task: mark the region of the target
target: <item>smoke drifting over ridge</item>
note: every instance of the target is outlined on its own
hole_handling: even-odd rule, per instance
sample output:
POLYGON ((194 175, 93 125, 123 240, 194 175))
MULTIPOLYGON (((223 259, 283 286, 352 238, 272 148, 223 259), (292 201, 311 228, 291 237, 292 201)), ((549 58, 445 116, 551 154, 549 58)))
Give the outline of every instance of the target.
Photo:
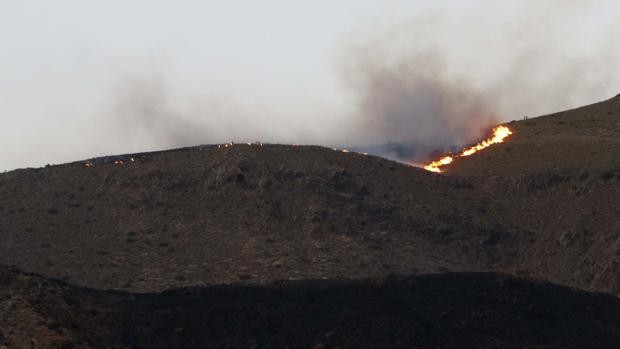
POLYGON ((462 145, 480 137, 492 125, 498 121, 492 103, 482 92, 462 81, 445 76, 437 56, 420 54, 405 58, 398 58, 396 62, 388 62, 380 56, 386 51, 374 47, 374 50, 356 50, 349 55, 354 57, 353 64, 344 68, 345 79, 357 98, 358 112, 358 131, 366 143, 397 142, 414 142, 426 148, 444 149, 450 146, 462 145))
POLYGON ((208 127, 198 119, 189 118, 180 111, 175 109, 179 107, 171 100, 170 92, 163 77, 159 76, 128 78, 115 89, 115 94, 111 97, 109 115, 106 124, 110 126, 110 132, 116 132, 119 139, 136 138, 165 147, 176 147, 200 144, 210 138, 208 127))
POLYGON ((527 116, 535 116, 595 102, 614 95, 620 81, 617 76, 610 76, 607 72, 620 64, 620 25, 614 23, 588 28, 575 26, 583 17, 601 11, 595 4, 576 1, 553 1, 545 2, 525 1, 520 4, 512 4, 502 13, 503 4, 484 3, 489 14, 501 14, 494 19, 481 17, 477 10, 467 8, 451 13, 445 9, 438 9, 418 18, 388 26, 383 30, 350 37, 341 47, 338 70, 356 103, 358 137, 365 143, 398 142, 381 147, 371 147, 375 153, 398 160, 420 163, 434 152, 458 149, 481 139, 495 124, 527 116))
POLYGON ((172 148, 214 143, 258 141, 296 143, 298 139, 314 139, 312 132, 307 130, 306 120, 311 120, 309 113, 287 106, 290 102, 277 105, 261 101, 243 86, 238 86, 239 94, 223 93, 211 84, 207 83, 203 87, 205 91, 178 86, 183 82, 174 81, 167 76, 167 72, 156 70, 136 75, 126 75, 116 81, 111 89, 106 101, 104 110, 96 117, 102 127, 104 137, 112 137, 122 143, 128 144, 133 141, 134 149, 143 150, 172 148), (150 148, 144 148, 144 144, 149 144, 150 148))
MULTIPOLYGON (((58 22, 40 21, 50 28, 22 27, 26 21, 15 13, 0 15, 0 36, 18 32, 22 39, 11 38, 0 65, 0 119, 0 148, 0 169, 34 166, 108 154, 164 149, 205 143, 257 141, 338 146, 365 146, 403 141, 391 158, 421 160, 432 152, 476 141, 495 123, 574 107, 607 98, 619 92, 620 8, 614 1, 517 1, 500 3, 484 0, 473 3, 398 2, 388 6, 381 2, 313 2, 301 11, 277 1, 256 4, 251 16, 239 18, 239 4, 178 6, 156 1, 161 11, 144 12, 141 6, 119 10, 119 4, 92 11, 75 1, 70 12, 55 4, 47 10, 66 16, 67 32, 56 33, 58 22), (112 32, 102 14, 108 11, 119 21, 112 32), (136 11, 142 14, 142 29, 134 32, 136 11), (365 16, 350 12, 350 8, 367 8, 365 16), (230 6, 224 13, 215 12, 213 6, 230 6), (30 49, 10 46, 13 41, 30 49), (173 23, 168 29, 160 23, 173 23), (179 17, 167 17, 176 11, 179 17)), ((34 13, 25 8, 24 19, 34 13)), ((375 147, 378 154, 388 154, 379 147, 375 147)))

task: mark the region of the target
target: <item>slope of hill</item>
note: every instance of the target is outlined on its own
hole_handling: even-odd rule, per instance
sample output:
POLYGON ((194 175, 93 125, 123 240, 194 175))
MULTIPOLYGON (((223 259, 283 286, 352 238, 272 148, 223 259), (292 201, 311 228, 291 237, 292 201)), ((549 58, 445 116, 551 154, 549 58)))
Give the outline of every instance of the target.
POLYGON ((224 348, 378 348, 524 348, 588 348, 613 347, 620 339, 620 300, 612 296, 577 291, 560 286, 517 279, 505 275, 473 273, 451 273, 373 281, 308 281, 288 282, 265 287, 223 286, 174 290, 156 294, 132 294, 120 292, 84 289, 0 266, 0 347, 17 348, 224 348))
POLYGON ((266 283, 281 279, 351 278, 452 270, 475 270, 491 266, 504 256, 494 253, 503 242, 494 241, 500 226, 490 217, 478 214, 482 204, 470 205, 473 185, 463 180, 433 175, 423 170, 378 158, 317 147, 243 145, 224 147, 196 148, 140 156, 119 166, 112 161, 98 162, 92 167, 76 163, 37 169, 20 170, 0 175, 0 237, 5 243, 0 246, 0 262, 91 287, 151 291, 180 286, 235 282, 266 283))
POLYGON ((620 293, 620 207, 616 202, 620 194, 620 170, 615 162, 620 156, 614 131, 620 111, 620 97, 580 109, 509 124, 516 133, 505 142, 473 156, 457 160, 444 176, 379 158, 323 148, 269 145, 208 146, 103 159, 0 174, 0 262, 84 286, 150 292, 176 287, 241 282, 248 284, 268 284, 277 280, 378 277, 389 275, 455 271, 498 271, 546 280, 583 289, 620 293), (555 153, 572 156, 555 158, 555 153))
POLYGON ((554 173, 558 174, 588 171, 603 171, 620 168, 620 95, 608 100, 583 107, 539 117, 516 121, 506 124, 513 132, 508 141, 466 158, 457 159, 450 165, 446 167, 446 173, 453 174, 478 176, 483 175, 507 176, 536 173, 554 173))
POLYGON ((499 144, 466 158, 460 158, 446 168, 448 176, 465 176, 466 180, 476 184, 479 194, 502 203, 503 211, 493 213, 501 216, 505 224, 533 232, 531 242, 519 248, 519 256, 509 272, 537 277, 585 289, 620 293, 620 206, 617 201, 620 196, 620 95, 606 101, 576 109, 507 124, 514 133, 505 143, 499 144))

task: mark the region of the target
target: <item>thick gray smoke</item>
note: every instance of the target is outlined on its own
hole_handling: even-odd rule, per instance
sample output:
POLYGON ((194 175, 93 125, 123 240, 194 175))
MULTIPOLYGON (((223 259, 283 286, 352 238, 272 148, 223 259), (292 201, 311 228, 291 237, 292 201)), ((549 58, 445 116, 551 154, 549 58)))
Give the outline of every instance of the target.
MULTIPOLYGON (((397 57, 395 62, 390 62, 388 52, 380 47, 376 47, 372 50, 356 50, 347 54, 354 58, 343 68, 344 78, 357 100, 358 123, 354 129, 364 141, 376 144, 387 141, 399 143, 416 142, 410 146, 420 148, 424 151, 413 151, 408 153, 425 156, 424 152, 442 150, 452 146, 459 146, 481 137, 491 125, 497 123, 496 110, 492 100, 466 81, 446 76, 437 56, 429 54, 420 54, 404 57, 397 57)), ((421 160, 415 158, 402 160, 421 160)))
POLYGON ((442 8, 418 18, 350 37, 340 47, 337 63, 337 71, 355 102, 357 121, 353 131, 360 142, 374 145, 391 142, 383 146, 361 147, 380 155, 404 161, 418 162, 426 160, 437 152, 461 147, 478 141, 497 123, 571 108, 610 97, 616 93, 613 88, 620 80, 609 75, 610 68, 619 66, 617 45, 619 41, 618 25, 585 27, 577 25, 581 19, 597 12, 600 8, 591 3, 575 1, 550 1, 545 3, 525 1, 518 5, 512 4, 502 11, 503 5, 488 3, 487 12, 500 14, 496 20, 479 17, 479 10, 462 8, 454 15, 442 8), (587 40, 588 33, 598 33, 598 37, 587 40))

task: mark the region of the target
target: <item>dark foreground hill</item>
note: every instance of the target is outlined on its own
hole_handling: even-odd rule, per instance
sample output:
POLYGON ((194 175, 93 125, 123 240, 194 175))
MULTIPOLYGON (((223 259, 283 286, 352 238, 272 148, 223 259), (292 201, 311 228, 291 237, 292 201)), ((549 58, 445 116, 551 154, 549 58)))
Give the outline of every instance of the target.
POLYGON ((620 173, 617 128, 620 111, 620 97, 564 113, 510 123, 515 133, 506 142, 455 163, 444 176, 372 156, 321 148, 274 145, 246 145, 197 147, 163 152, 113 157, 36 169, 23 169, 0 175, 0 262, 83 286, 122 289, 137 292, 154 292, 176 287, 229 283, 268 284, 278 280, 379 277, 453 271, 496 271, 542 279, 587 290, 620 293, 620 173))
POLYGON ((136 294, 80 288, 2 267, 0 276, 0 348, 457 348, 612 348, 620 341, 620 300, 613 296, 579 291, 546 283, 527 281, 504 275, 488 273, 452 273, 390 279, 381 281, 306 281, 286 282, 270 286, 250 287, 237 285, 182 289, 153 294, 136 294))

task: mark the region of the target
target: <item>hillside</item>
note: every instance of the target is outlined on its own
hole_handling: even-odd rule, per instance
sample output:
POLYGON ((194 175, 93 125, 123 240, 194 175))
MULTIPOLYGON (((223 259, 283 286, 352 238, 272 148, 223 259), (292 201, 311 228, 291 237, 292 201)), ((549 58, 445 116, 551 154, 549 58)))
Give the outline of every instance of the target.
POLYGON ((620 315, 620 223, 619 138, 620 96, 588 107, 507 124, 514 132, 505 142, 453 163, 442 175, 376 157, 319 147, 251 144, 201 146, 158 152, 112 156, 36 169, 22 169, 0 175, 0 348, 160 348, 375 347, 432 348, 611 347, 619 341, 620 315))
POLYGON ((467 205, 474 192, 471 184, 462 180, 433 175, 423 170, 374 157, 334 151, 328 148, 269 145, 243 145, 224 147, 193 148, 139 156, 121 165, 114 164, 114 158, 96 162, 92 168, 79 163, 10 172, 0 176, 0 236, 6 243, 0 246, 0 262, 81 285, 102 288, 118 288, 136 291, 154 291, 180 286, 235 282, 266 283, 282 279, 352 278, 453 270, 468 270, 491 266, 503 257, 495 253, 497 242, 486 244, 501 227, 490 217, 479 215, 480 205, 467 205))
POLYGON ((614 133, 620 114, 620 97, 567 112, 509 123, 515 133, 503 143, 467 158, 459 159, 441 175, 379 158, 318 147, 247 144, 197 147, 97 159, 37 169, 23 169, 0 175, 0 262, 83 286, 139 292, 154 292, 176 287, 234 283, 265 285, 282 280, 380 277, 454 271, 498 271, 595 291, 620 293, 620 243, 618 239, 620 206, 615 203, 620 195, 620 178, 618 138, 614 133))
POLYGON ((220 286, 174 290, 156 294, 135 294, 79 288, 0 266, 0 347, 17 348, 289 348, 527 348, 590 348, 613 347, 620 339, 617 329, 620 324, 620 300, 612 296, 578 291, 560 286, 517 279, 506 275, 471 273, 455 274, 451 273, 373 281, 302 281, 281 283, 266 287, 220 286))
POLYGON ((620 229, 620 207, 617 203, 620 195, 620 95, 606 101, 567 111, 507 124, 513 132, 508 140, 469 157, 457 159, 445 169, 448 176, 464 176, 466 180, 477 184, 478 193, 502 203, 503 211, 494 214, 501 216, 505 224, 533 232, 531 241, 519 249, 519 260, 509 272, 537 277, 586 289, 620 293, 620 243, 618 233, 620 229))
POLYGON ((508 141, 466 158, 457 159, 450 165, 446 167, 446 173, 453 174, 477 176, 508 176, 537 173, 580 173, 588 171, 597 172, 620 168, 620 95, 608 100, 579 108, 534 118, 510 122, 506 124, 512 130, 513 134, 508 141))

